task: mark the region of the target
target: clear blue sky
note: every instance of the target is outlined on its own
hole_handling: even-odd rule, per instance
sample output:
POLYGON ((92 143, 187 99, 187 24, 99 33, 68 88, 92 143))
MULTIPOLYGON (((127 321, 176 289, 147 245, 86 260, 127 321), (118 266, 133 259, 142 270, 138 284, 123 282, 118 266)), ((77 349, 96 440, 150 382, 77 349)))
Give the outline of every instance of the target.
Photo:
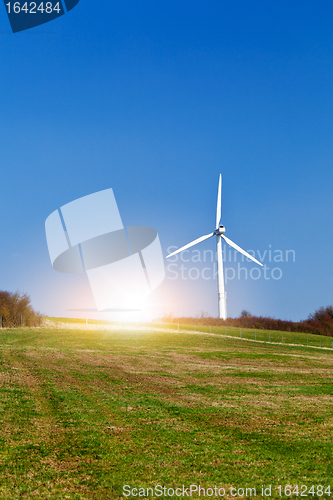
MULTIPOLYGON (((25 32, 12 35, 4 6, 0 12, 0 92, 0 163, 1 167, 0 222, 0 289, 28 291, 35 308, 49 315, 65 315, 67 308, 92 301, 86 277, 60 274, 51 268, 45 239, 44 222, 48 215, 62 205, 87 194, 112 187, 125 225, 148 225, 157 228, 165 255, 169 246, 181 246, 214 229, 218 174, 223 173, 222 219, 228 237, 247 250, 286 250, 295 250, 295 262, 266 262, 268 267, 282 270, 282 279, 245 279, 245 272, 227 283, 228 314, 235 317, 244 308, 253 313, 297 320, 319 307, 333 303, 332 227, 333 197, 333 3, 327 0, 316 4, 312 1, 177 1, 129 0, 124 2, 81 0, 73 10, 55 21, 25 32)), ((151 296, 153 314, 217 314, 216 284, 213 279, 170 279, 175 276, 168 269, 166 281, 151 296)), ((173 269, 198 267, 201 277, 205 263, 177 263, 173 269)), ((214 249, 213 239, 196 248, 201 251, 214 249)), ((250 272, 254 265, 241 262, 250 272)))

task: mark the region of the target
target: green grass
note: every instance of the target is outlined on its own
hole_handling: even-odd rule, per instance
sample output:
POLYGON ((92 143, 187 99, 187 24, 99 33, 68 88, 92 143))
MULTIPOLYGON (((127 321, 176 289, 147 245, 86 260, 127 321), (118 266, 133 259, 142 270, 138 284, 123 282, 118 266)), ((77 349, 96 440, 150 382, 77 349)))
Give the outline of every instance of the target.
MULTIPOLYGON (((210 333, 225 336, 239 338, 261 342, 289 344, 291 345, 328 348, 333 350, 333 338, 321 335, 310 334, 295 332, 289 332, 269 330, 261 330, 233 327, 218 327, 203 325, 197 325, 179 324, 179 330, 181 331, 210 333)), ((178 332, 178 324, 172 323, 168 324, 164 323, 155 323, 156 328, 164 327, 178 332)))
MULTIPOLYGON (((195 484, 205 487, 255 487, 261 499, 261 485, 330 485, 333 491, 332 431, 333 421, 333 351, 283 344, 257 343, 224 336, 224 329, 212 328, 214 335, 178 332, 175 324, 173 332, 133 330, 91 330, 82 325, 82 329, 21 329, 0 331, 0 499, 66 499, 89 500, 126 498, 122 492, 123 484, 147 488, 158 484, 170 487, 195 484)), ((331 498, 314 494, 307 498, 331 498)), ((241 331, 252 338, 254 331, 241 331)), ((303 334, 295 334, 298 340, 304 340, 303 334)), ((281 498, 275 490, 271 498, 281 498)))

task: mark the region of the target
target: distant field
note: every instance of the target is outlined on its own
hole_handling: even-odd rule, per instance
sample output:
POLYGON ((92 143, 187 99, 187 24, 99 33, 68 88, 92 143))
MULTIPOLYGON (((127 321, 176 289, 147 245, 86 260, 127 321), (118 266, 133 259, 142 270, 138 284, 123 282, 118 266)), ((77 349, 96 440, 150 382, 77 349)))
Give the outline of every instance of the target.
POLYGON ((168 330, 182 332, 211 333, 226 336, 230 336, 250 340, 255 340, 259 342, 264 342, 279 343, 333 349, 333 338, 325 336, 312 334, 267 330, 258 330, 234 327, 217 327, 201 325, 194 325, 171 323, 134 323, 127 324, 100 320, 65 318, 50 318, 45 318, 47 326, 67 328, 75 328, 75 327, 92 329, 97 326, 98 328, 116 330, 114 329, 127 330, 136 329, 149 331, 154 330, 168 330))
MULTIPOLYGON (((296 342, 319 346, 320 337, 300 334, 286 334, 285 345, 266 342, 271 333, 271 341, 282 342, 282 333, 257 331, 257 343, 238 339, 239 329, 228 329, 226 338, 224 329, 206 327, 206 333, 178 332, 178 325, 162 325, 172 331, 163 332, 159 324, 149 330, 143 324, 137 327, 96 324, 97 331, 83 321, 80 329, 55 328, 0 330, 0 421, 0 499, 62 499, 91 500, 124 498, 123 485, 145 488, 161 485, 172 488, 200 485, 204 488, 226 488, 225 498, 288 498, 283 493, 285 485, 300 486, 308 487, 307 498, 331 498, 333 491, 332 429, 333 423, 333 350, 290 345, 296 336, 296 342), (271 496, 262 496, 260 487, 272 484, 271 496), (244 488, 244 496, 237 495, 237 488, 244 488), (236 487, 236 495, 229 494, 232 487, 236 487), (276 488, 281 485, 282 496, 276 488)), ((331 348, 332 339, 322 336, 322 347, 331 348)), ((254 330, 242 330, 242 337, 254 338, 254 330)), ((158 496, 141 495, 141 498, 162 498, 158 496)), ((191 499, 204 498, 193 492, 191 499)), ((188 498, 185 494, 168 498, 188 498)), ((67 320, 59 321, 63 327, 67 320)))

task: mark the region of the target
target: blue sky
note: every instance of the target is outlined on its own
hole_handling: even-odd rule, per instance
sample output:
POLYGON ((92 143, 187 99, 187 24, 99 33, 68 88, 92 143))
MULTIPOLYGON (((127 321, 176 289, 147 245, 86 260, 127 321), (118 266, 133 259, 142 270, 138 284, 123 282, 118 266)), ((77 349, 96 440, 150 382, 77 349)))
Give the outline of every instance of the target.
MULTIPOLYGON (((85 276, 65 275, 52 270, 46 245, 44 225, 47 216, 62 205, 87 194, 112 187, 125 225, 148 225, 157 228, 165 255, 169 246, 181 246, 214 229, 218 174, 223 174, 222 219, 227 236, 244 248, 261 252, 295 250, 295 261, 268 263, 282 270, 281 279, 245 279, 245 271, 227 283, 228 315, 237 316, 243 308, 253 313, 297 320, 323 306, 333 303, 332 229, 333 137, 333 62, 332 3, 327 0, 317 4, 307 1, 208 1, 158 2, 150 0, 121 2, 82 0, 72 11, 53 22, 12 35, 4 6, 0 12, 0 92, 0 163, 1 167, 0 226, 0 289, 28 291, 35 308, 48 315, 69 315, 65 309, 91 304, 91 293, 85 276)), ((217 313, 216 282, 201 277, 205 262, 181 263, 180 258, 160 287, 152 294, 149 306, 151 315, 217 313), (199 269, 200 279, 172 279, 181 266, 199 269)), ((197 250, 214 250, 213 239, 198 245, 197 250)), ((253 264, 242 263, 250 274, 253 264)), ((232 263, 237 276, 237 263, 232 263)))

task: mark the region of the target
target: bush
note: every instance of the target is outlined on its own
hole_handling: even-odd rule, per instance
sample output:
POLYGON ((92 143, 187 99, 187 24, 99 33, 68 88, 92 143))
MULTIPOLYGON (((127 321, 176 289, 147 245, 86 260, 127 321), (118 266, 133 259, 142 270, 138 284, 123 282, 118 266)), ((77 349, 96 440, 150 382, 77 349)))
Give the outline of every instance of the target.
POLYGON ((0 317, 2 317, 2 326, 8 328, 21 326, 21 317, 24 326, 40 326, 42 321, 42 315, 34 311, 30 302, 30 297, 26 294, 21 294, 18 292, 13 293, 6 291, 0 291, 0 317))

